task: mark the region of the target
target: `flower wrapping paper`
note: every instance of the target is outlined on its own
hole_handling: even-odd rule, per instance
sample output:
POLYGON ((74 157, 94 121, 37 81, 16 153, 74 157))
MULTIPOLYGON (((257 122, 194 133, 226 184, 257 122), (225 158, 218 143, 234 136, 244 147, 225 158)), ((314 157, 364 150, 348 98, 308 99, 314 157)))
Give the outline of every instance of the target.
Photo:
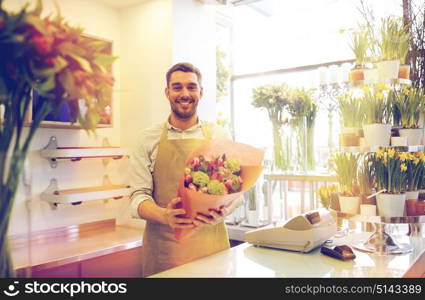
MULTIPOLYGON (((198 213, 208 215, 211 209, 219 210, 223 207, 229 206, 233 201, 241 196, 254 185, 263 169, 262 163, 264 158, 264 151, 246 144, 239 143, 226 139, 216 139, 212 140, 207 140, 192 152, 188 157, 184 165, 188 166, 194 157, 202 155, 207 159, 211 159, 224 154, 228 157, 236 158, 240 163, 240 175, 243 181, 242 187, 240 192, 223 195, 213 195, 195 191, 184 187, 184 171, 182 168, 182 176, 178 188, 177 194, 181 198, 180 207, 184 209, 186 213, 183 217, 194 219, 198 213)), ((175 239, 181 242, 191 235, 194 229, 185 229, 177 228, 174 232, 175 239)))

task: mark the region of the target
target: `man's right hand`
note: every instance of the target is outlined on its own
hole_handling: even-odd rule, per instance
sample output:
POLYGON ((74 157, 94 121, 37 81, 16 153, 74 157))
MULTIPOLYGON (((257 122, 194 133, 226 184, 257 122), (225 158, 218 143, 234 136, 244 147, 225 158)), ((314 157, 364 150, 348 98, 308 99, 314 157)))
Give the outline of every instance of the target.
POLYGON ((195 227, 192 220, 188 218, 180 217, 178 216, 185 214, 185 210, 180 208, 176 208, 176 206, 180 201, 181 203, 181 199, 182 198, 179 197, 175 198, 170 201, 165 209, 164 216, 164 223, 168 225, 172 228, 191 228, 195 227))

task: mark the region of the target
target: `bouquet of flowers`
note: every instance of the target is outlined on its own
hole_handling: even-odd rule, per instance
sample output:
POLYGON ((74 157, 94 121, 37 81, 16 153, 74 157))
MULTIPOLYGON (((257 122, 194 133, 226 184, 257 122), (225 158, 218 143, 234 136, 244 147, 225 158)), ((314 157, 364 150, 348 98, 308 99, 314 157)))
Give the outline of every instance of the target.
POLYGON ((185 168, 185 177, 184 186, 192 190, 214 195, 223 195, 238 192, 241 190, 243 180, 240 176, 240 163, 237 159, 231 158, 226 158, 226 154, 222 154, 211 161, 206 160, 203 155, 194 157, 190 165, 185 168))
MULTIPOLYGON (((184 217, 194 219, 198 213, 208 215, 211 209, 218 210, 229 205, 252 187, 263 170, 262 163, 264 156, 264 151, 251 146, 235 142, 225 139, 217 139, 215 140, 207 140, 190 154, 186 161, 184 170, 182 170, 182 177, 178 189, 178 195, 181 199, 181 206, 186 212, 184 217)), ((190 234, 193 229, 175 229, 175 238, 180 241, 190 234)))

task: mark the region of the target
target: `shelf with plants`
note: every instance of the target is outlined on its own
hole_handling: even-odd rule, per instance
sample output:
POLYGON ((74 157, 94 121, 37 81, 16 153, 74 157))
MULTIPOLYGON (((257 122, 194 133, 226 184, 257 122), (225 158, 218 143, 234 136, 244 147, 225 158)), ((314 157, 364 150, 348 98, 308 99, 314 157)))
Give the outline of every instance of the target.
POLYGON ((56 179, 52 179, 48 187, 41 195, 41 200, 49 203, 54 210, 59 204, 68 204, 77 205, 87 201, 111 199, 120 199, 130 194, 130 185, 115 185, 110 182, 108 177, 105 175, 103 185, 99 186, 88 187, 68 189, 59 189, 58 184, 56 179))
POLYGON ((56 167, 57 161, 62 160, 78 161, 84 158, 116 159, 120 159, 125 157, 129 157, 130 149, 110 146, 108 141, 104 140, 103 146, 99 147, 58 147, 56 137, 52 136, 48 144, 45 148, 40 151, 41 156, 50 160, 52 167, 56 167))

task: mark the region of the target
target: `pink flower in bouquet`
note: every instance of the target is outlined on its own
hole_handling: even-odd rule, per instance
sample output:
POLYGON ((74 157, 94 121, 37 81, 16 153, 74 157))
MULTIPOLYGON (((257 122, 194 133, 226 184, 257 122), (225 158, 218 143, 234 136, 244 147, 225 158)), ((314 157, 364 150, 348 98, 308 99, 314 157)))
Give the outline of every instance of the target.
POLYGON ((240 176, 240 163, 237 159, 231 158, 226 158, 225 154, 223 154, 210 161, 203 156, 195 156, 190 163, 185 169, 184 186, 192 190, 215 195, 226 195, 231 193, 235 193, 240 191, 242 187, 242 180, 240 176))

